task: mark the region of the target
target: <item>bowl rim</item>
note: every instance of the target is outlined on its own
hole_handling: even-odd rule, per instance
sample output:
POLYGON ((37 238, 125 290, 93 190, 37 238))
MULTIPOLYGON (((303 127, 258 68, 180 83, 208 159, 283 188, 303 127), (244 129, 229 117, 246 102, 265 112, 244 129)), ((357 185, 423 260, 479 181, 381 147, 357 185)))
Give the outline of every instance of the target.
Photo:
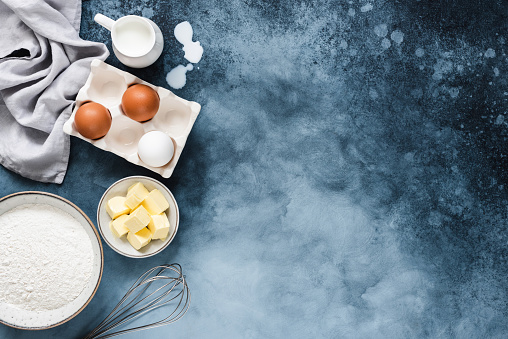
POLYGON ((124 256, 137 259, 141 258, 145 258, 153 256, 161 252, 168 247, 168 246, 174 239, 178 230, 179 226, 179 208, 176 200, 174 196, 167 186, 155 179, 147 176, 138 175, 134 176, 129 176, 118 180, 109 186, 103 194, 99 202, 97 209, 97 223, 98 229, 103 239, 108 245, 112 249, 116 252, 124 256), (148 253, 137 255, 133 255, 122 251, 108 241, 103 232, 100 220, 100 212, 106 196, 110 190, 118 184, 124 181, 129 180, 135 180, 137 179, 141 179, 150 181, 164 188, 171 198, 176 208, 176 221, 175 230, 172 237, 166 240, 167 241, 161 248, 156 251, 152 253, 148 253))
POLYGON ((22 191, 7 195, 1 198, 0 199, 0 203, 11 198, 15 196, 24 195, 39 195, 48 196, 62 201, 66 203, 78 211, 86 220, 92 229, 97 239, 99 246, 101 259, 99 277, 97 281, 96 285, 92 293, 85 303, 74 313, 68 317, 57 323, 48 326, 34 327, 27 327, 19 326, 5 322, 0 319, 0 323, 8 326, 13 328, 25 330, 43 330, 48 329, 59 326, 68 321, 72 319, 80 313, 90 302, 95 295, 102 279, 103 270, 104 266, 104 254, 101 240, 98 232, 90 218, 76 205, 69 200, 60 196, 56 194, 42 191, 22 191))

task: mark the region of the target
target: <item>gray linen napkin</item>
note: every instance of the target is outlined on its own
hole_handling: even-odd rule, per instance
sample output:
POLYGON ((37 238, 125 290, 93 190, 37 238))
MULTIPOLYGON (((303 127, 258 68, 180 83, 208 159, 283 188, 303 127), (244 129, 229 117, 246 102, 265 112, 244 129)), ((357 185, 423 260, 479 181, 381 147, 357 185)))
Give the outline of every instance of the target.
POLYGON ((83 86, 90 71, 90 64, 93 59, 105 60, 109 53, 104 44, 81 40, 78 34, 81 14, 81 0, 0 0, 0 163, 7 168, 28 178, 44 182, 62 183, 67 169, 70 144, 69 136, 63 133, 63 124, 70 116, 73 102, 79 89, 83 86))

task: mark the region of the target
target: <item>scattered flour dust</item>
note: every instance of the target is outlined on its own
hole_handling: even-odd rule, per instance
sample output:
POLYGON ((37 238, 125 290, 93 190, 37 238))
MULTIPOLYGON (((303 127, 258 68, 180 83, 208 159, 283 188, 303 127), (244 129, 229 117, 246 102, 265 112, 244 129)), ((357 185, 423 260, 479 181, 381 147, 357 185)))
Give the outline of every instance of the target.
POLYGON ((0 301, 25 310, 38 311, 57 309, 64 306, 72 301, 81 293, 91 276, 93 265, 93 250, 89 237, 79 222, 66 212, 46 204, 24 204, 4 213, 0 218, 0 301))

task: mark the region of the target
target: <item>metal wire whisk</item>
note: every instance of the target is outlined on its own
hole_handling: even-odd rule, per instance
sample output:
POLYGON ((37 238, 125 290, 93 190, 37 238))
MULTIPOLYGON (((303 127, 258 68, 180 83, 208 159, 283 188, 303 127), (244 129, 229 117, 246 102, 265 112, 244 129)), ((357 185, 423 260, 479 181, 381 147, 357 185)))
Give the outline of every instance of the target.
POLYGON ((180 265, 176 264, 157 266, 149 270, 140 276, 108 316, 93 330, 83 339, 103 339, 141 330, 148 329, 161 326, 175 322, 181 318, 187 311, 190 305, 190 292, 188 287, 180 265), (126 329, 115 332, 110 332, 115 328, 133 320, 153 310, 160 308, 166 306, 171 312, 164 319, 144 325, 126 329))

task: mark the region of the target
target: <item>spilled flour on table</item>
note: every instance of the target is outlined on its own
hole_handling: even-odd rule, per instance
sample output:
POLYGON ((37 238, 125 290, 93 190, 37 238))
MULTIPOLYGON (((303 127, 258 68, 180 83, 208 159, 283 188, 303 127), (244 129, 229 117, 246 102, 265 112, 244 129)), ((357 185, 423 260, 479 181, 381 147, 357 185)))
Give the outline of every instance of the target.
POLYGON ((2 251, 0 258, 0 302, 4 302, 25 310, 40 311, 57 309, 71 302, 82 292, 91 276, 93 267, 93 250, 88 235, 79 222, 66 212, 46 204, 26 204, 17 207, 0 216, 0 247, 2 251))
POLYGON ((182 49, 185 53, 184 58, 190 62, 187 66, 179 65, 174 68, 168 73, 166 78, 167 82, 172 88, 179 89, 183 88, 186 83, 186 72, 193 70, 194 66, 190 63, 197 63, 201 60, 203 53, 203 47, 201 46, 199 41, 194 42, 192 41, 193 31, 192 27, 189 22, 185 21, 175 26, 174 33, 175 37, 180 43, 184 45, 182 49))

